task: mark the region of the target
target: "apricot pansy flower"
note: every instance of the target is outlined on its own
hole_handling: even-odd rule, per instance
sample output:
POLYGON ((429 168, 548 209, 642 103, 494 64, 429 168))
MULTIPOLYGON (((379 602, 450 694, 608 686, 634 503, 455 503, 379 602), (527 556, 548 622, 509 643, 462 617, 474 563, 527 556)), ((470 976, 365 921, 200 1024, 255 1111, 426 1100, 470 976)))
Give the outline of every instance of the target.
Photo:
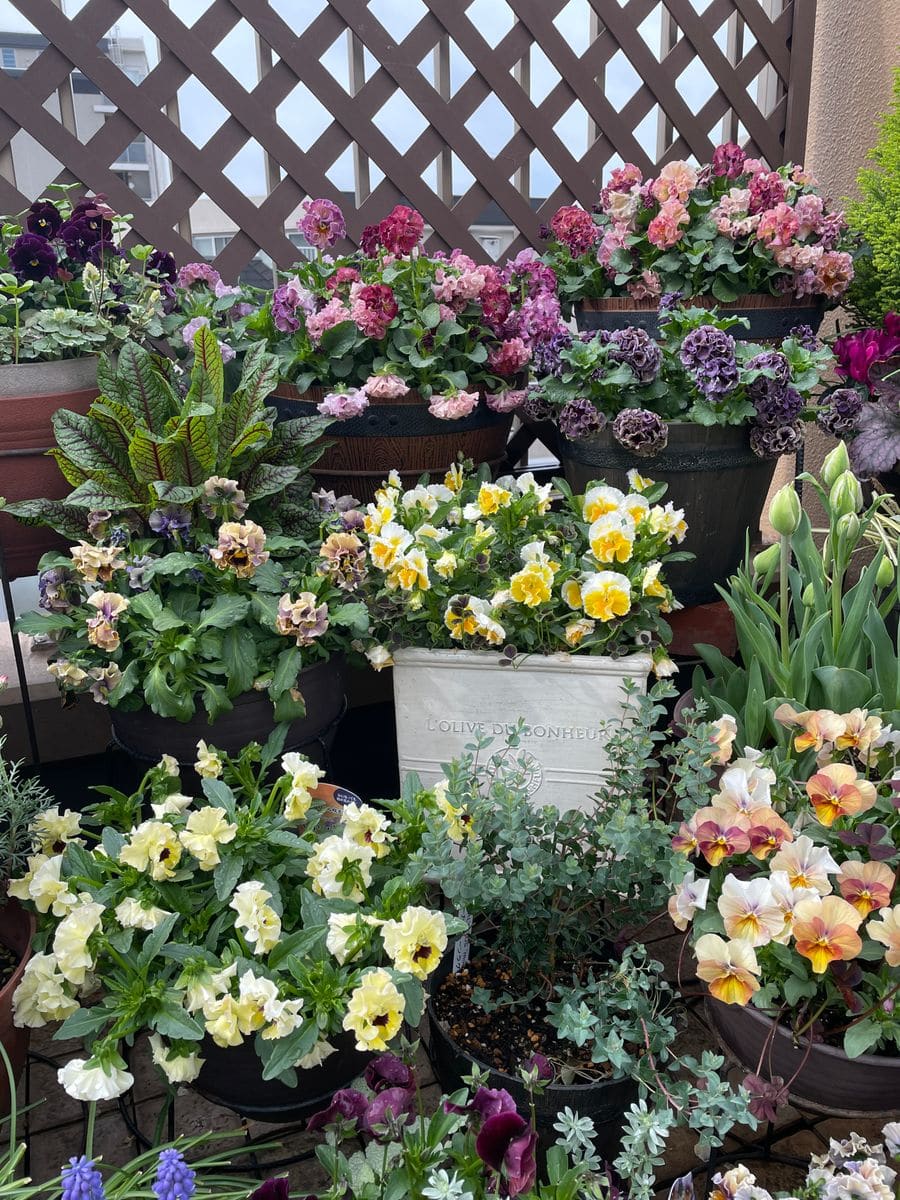
POLYGON ((697 942, 695 948, 698 978, 707 983, 711 994, 724 1003, 745 1005, 760 986, 757 977, 760 971, 753 946, 749 941, 736 939, 727 942, 719 935, 710 933, 702 936, 697 942))
POLYGON ((797 951, 810 961, 814 973, 822 974, 832 961, 851 960, 858 956, 862 948, 862 942, 857 930, 862 920, 862 916, 855 907, 839 896, 830 895, 803 900, 794 909, 793 935, 797 951))
POLYGON ((864 919, 874 910, 883 908, 889 904, 896 875, 886 863, 877 861, 861 862, 853 860, 843 862, 838 878, 838 886, 842 896, 859 911, 864 919))
POLYGON ((832 763, 823 767, 806 782, 806 790, 815 810, 818 820, 828 828, 840 817, 855 815, 871 807, 877 798, 876 789, 872 783, 859 777, 851 765, 843 763, 832 763))
POLYGON ((879 919, 869 921, 866 931, 870 937, 886 946, 885 960, 890 967, 900 967, 900 903, 892 908, 886 907, 879 911, 879 919))

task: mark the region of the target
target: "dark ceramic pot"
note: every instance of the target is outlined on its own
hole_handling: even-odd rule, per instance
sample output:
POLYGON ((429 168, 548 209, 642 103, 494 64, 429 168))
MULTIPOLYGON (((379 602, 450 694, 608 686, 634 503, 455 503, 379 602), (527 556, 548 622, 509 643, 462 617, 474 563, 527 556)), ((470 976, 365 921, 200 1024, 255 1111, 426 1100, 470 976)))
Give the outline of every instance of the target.
MULTIPOLYGON (((391 401, 372 400, 362 416, 332 423, 323 439, 328 446, 310 471, 319 485, 340 495, 351 494, 361 501, 369 502, 392 469, 398 472, 405 488, 414 487, 422 474, 442 475, 461 453, 478 464, 488 462, 493 468, 502 464, 513 416, 492 412, 482 400, 469 416, 455 420, 441 420, 429 414, 427 402, 414 390, 391 401)), ((279 383, 269 400, 281 421, 317 415, 317 406, 328 392, 327 388, 313 387, 302 393, 287 383, 279 383)))
POLYGON ((246 1118, 274 1124, 284 1124, 303 1121, 328 1106, 335 1092, 348 1086, 362 1074, 371 1056, 357 1051, 352 1034, 343 1033, 329 1039, 336 1049, 320 1066, 297 1070, 298 1084, 294 1089, 277 1080, 262 1080, 262 1066, 251 1039, 244 1040, 240 1046, 223 1048, 218 1046, 207 1036, 201 1044, 200 1053, 205 1061, 193 1088, 206 1098, 246 1118))
MULTIPOLYGON (((272 703, 267 692, 248 691, 235 699, 233 708, 211 724, 202 709, 188 723, 158 716, 146 708, 132 712, 110 709, 114 741, 134 759, 156 763, 163 754, 170 754, 182 766, 191 766, 196 759, 197 742, 202 739, 233 756, 251 741, 264 743, 275 727, 272 703)), ((320 765, 324 765, 346 705, 340 658, 335 656, 304 669, 298 677, 298 686, 306 702, 307 716, 290 724, 284 750, 301 752, 320 765)))
MULTIPOLYGON (((16 899, 8 899, 0 909, 0 942, 19 957, 19 963, 13 974, 0 991, 0 1040, 10 1060, 14 1077, 17 1081, 25 1065, 28 1042, 28 1029, 14 1026, 12 1007, 13 996, 21 980, 31 955, 31 944, 35 929, 35 920, 32 914, 23 909, 16 899)), ((0 1063, 0 1119, 10 1112, 10 1098, 7 1072, 0 1063)))
MULTIPOLYGON (((729 332, 737 339, 758 342, 780 342, 798 325, 807 325, 817 332, 823 319, 824 309, 822 303, 798 302, 792 296, 744 295, 733 302, 722 303, 710 295, 691 297, 682 301, 686 305, 717 309, 721 315, 736 316, 749 320, 749 327, 737 326, 729 332)), ((655 338, 659 337, 658 300, 636 301, 628 297, 612 297, 586 301, 574 305, 578 330, 602 329, 611 331, 628 327, 639 327, 655 338)))
POLYGON ((595 479, 628 492, 627 471, 634 468, 669 487, 664 500, 684 510, 689 529, 684 543, 673 548, 694 553, 694 560, 667 565, 664 576, 680 602, 687 607, 720 600, 716 585, 724 585, 744 559, 748 529, 751 543, 757 540, 760 519, 777 460, 760 458, 750 449, 749 430, 744 426, 708 427, 685 423, 671 423, 667 448, 653 457, 639 457, 619 445, 608 430, 577 442, 560 437, 562 461, 567 481, 578 495, 595 479))
MULTIPOLYGON (((830 1115, 888 1118, 900 1114, 900 1056, 864 1055, 850 1059, 841 1049, 822 1043, 809 1044, 804 1040, 795 1046, 791 1030, 778 1025, 763 1063, 762 1075, 768 1079, 778 1075, 789 1084, 790 1093, 805 1105, 830 1115)), ((773 1019, 751 1006, 727 1005, 714 999, 707 999, 707 1014, 723 1045, 744 1068, 755 1072, 772 1031, 773 1019)))
MULTIPOLYGON (((578 1084, 549 1084, 540 1096, 534 1096, 535 1123, 540 1151, 544 1154, 559 1136, 553 1127, 560 1111, 567 1106, 579 1115, 591 1118, 597 1132, 595 1146, 603 1161, 613 1161, 620 1148, 622 1123, 625 1114, 638 1095, 637 1085, 629 1078, 578 1084)), ((430 998, 426 1006, 430 1033, 430 1059, 438 1081, 446 1094, 465 1086, 462 1078, 471 1074, 474 1064, 489 1072, 487 1087, 506 1090, 513 1098, 521 1114, 527 1115, 532 1101, 526 1088, 518 1077, 492 1068, 472 1055, 455 1041, 439 1021, 430 998)), ((452 969, 452 955, 448 954, 429 980, 429 989, 433 996, 452 969)))

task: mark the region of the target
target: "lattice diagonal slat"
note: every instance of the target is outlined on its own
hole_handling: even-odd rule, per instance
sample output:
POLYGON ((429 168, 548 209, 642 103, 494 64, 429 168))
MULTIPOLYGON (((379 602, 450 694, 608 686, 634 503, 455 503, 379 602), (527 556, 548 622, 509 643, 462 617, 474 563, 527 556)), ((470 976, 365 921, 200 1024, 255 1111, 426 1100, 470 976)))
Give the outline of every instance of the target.
POLYGON ((377 0, 330 0, 298 34, 282 16, 284 5, 263 0, 210 0, 192 27, 162 0, 90 0, 71 18, 52 0, 11 0, 49 44, 19 77, 0 71, 0 208, 18 212, 31 201, 3 173, 14 133, 23 128, 64 166, 59 181, 77 179, 132 215, 137 236, 174 249, 182 259, 195 253, 186 239, 192 205, 207 195, 239 230, 215 261, 226 276, 235 276, 261 249, 282 267, 297 257, 284 223, 306 195, 336 195, 329 171, 353 147, 357 206, 348 213, 348 245, 357 242, 363 228, 403 198, 421 210, 430 227, 433 248, 457 245, 475 255, 484 253, 469 231, 492 201, 519 232, 510 252, 539 243, 539 227, 562 201, 591 205, 606 168, 620 160, 636 162, 647 173, 676 156, 706 160, 723 129, 773 165, 803 156, 816 0, 491 0, 494 14, 503 9, 509 28, 491 44, 481 26, 477 0, 420 0, 421 13, 397 39, 376 16, 377 0), (97 43, 130 10, 159 42, 159 61, 139 83, 123 73, 97 43), (66 86, 74 70, 88 77, 115 111, 86 143, 46 102, 66 86), (171 181, 153 201, 143 202, 111 168, 141 131, 171 163, 171 181), (179 128, 175 99, 193 76, 229 114, 199 149, 179 128), (314 95, 331 118, 304 151, 278 123, 275 113, 300 83, 314 95), (255 143, 268 159, 267 185, 258 205, 230 180, 225 169, 241 150, 255 143), (213 52, 242 22, 259 64, 256 86, 244 87, 213 52), (418 112, 421 130, 402 152, 377 118, 385 105, 397 98, 418 112), (497 151, 482 144, 476 115, 485 103, 502 112, 511 134, 497 151), (322 59, 339 40, 358 64, 349 91, 322 59), (539 155, 556 181, 536 204, 528 193, 532 156, 539 155), (530 93, 529 71, 537 53, 556 77, 537 102, 530 93), (616 106, 606 85, 624 65, 637 82, 629 98, 616 106), (588 134, 578 147, 557 127, 575 105, 588 134), (710 89, 700 104, 689 101, 680 80, 699 68, 710 89), (450 49, 470 67, 470 74, 450 89, 450 49), (585 24, 580 41, 571 37, 572 21, 585 24), (420 66, 430 57, 435 64, 432 79, 420 66), (379 182, 369 187, 370 170, 379 172, 379 182), (426 181, 437 163, 436 186, 426 181))

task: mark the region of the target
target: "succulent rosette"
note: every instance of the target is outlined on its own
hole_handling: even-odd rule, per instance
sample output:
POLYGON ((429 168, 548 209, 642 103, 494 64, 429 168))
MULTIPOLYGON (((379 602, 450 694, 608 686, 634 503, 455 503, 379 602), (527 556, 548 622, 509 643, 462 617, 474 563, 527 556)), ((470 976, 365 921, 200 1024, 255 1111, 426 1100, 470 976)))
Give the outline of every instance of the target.
POLYGON ((334 255, 335 230, 345 231, 339 209, 329 200, 317 200, 308 211, 321 216, 317 226, 308 213, 300 221, 301 231, 316 251, 315 256, 297 263, 274 291, 264 311, 246 324, 255 336, 263 336, 280 359, 284 377, 302 391, 314 385, 327 389, 319 411, 339 421, 359 416, 370 403, 386 402, 415 390, 437 419, 453 421, 470 415, 482 400, 495 412, 514 412, 524 400, 523 383, 533 357, 562 327, 555 277, 533 250, 525 250, 503 267, 478 263, 460 250, 429 255, 423 246, 424 220, 417 211, 399 204, 381 221, 363 231, 358 253, 334 255))
POLYGON ((799 711, 784 701, 773 712, 783 734, 779 748, 765 752, 747 749, 741 757, 732 757, 737 724, 727 716, 710 725, 692 726, 688 736, 708 739, 715 778, 682 806, 684 818, 672 839, 675 886, 668 909, 677 928, 687 931, 697 962, 697 973, 713 997, 726 1004, 754 1005, 794 1030, 842 1047, 851 1058, 867 1052, 895 1053, 900 1043, 900 1025, 892 1003, 900 982, 900 891, 896 869, 900 855, 900 822, 896 794, 900 740, 878 711, 858 708, 841 714, 827 709, 799 711))
POLYGON ((507 658, 518 653, 608 653, 669 636, 664 616, 674 605, 664 578, 665 562, 674 556, 687 528, 682 511, 661 502, 666 487, 638 478, 629 495, 600 483, 590 485, 583 496, 574 496, 563 481, 540 485, 529 473, 492 482, 485 469, 473 475, 455 466, 440 484, 423 482, 405 492, 396 476, 389 478, 366 509, 364 532, 369 568, 367 595, 373 622, 369 659, 377 669, 390 663, 390 648, 399 644, 503 651, 507 658), (560 512, 550 508, 553 488, 565 499, 560 512))
POLYGON ((385 1051, 396 1039, 404 1018, 416 1025, 424 1002, 423 987, 461 922, 424 906, 424 881, 409 861, 421 837, 423 804, 440 814, 428 795, 388 810, 357 803, 329 811, 317 792, 322 770, 296 753, 281 754, 277 736, 263 748, 253 742, 235 760, 200 742, 193 795, 181 793, 177 765, 165 758, 147 771, 135 795, 90 806, 83 814, 50 812, 33 827, 33 845, 25 873, 12 881, 9 891, 38 916, 34 953, 13 996, 14 1022, 21 1029, 61 1023, 56 1036, 86 1035, 85 1057, 73 1060, 58 1072, 61 1086, 81 1101, 116 1098, 133 1084, 120 1052, 146 1031, 154 1064, 170 1087, 196 1080, 211 1046, 226 1048, 254 1042, 264 1077, 296 1085, 297 1072, 321 1064, 348 1035, 359 1050, 385 1051))
POLYGON ((732 331, 743 324, 743 319, 698 307, 687 307, 675 300, 660 308, 658 341, 640 328, 580 333, 560 332, 542 346, 533 363, 534 379, 524 406, 527 415, 554 420, 565 437, 576 442, 608 428, 615 441, 638 456, 652 458, 667 447, 669 422, 683 422, 704 425, 749 425, 752 448, 763 458, 794 450, 802 441, 802 423, 830 413, 814 399, 815 390, 834 360, 826 347, 801 331, 785 339, 778 350, 734 338, 732 331))
POLYGON ((820 193, 813 177, 801 167, 789 164, 772 171, 733 143, 717 146, 711 164, 701 168, 680 160, 666 163, 655 178, 644 179, 641 170, 630 163, 613 170, 591 214, 575 206, 561 207, 548 223, 546 260, 558 275, 560 296, 567 311, 574 301, 619 296, 648 302, 674 290, 688 296, 712 296, 723 303, 751 293, 811 297, 833 305, 853 282, 855 245, 842 212, 831 207, 820 193))

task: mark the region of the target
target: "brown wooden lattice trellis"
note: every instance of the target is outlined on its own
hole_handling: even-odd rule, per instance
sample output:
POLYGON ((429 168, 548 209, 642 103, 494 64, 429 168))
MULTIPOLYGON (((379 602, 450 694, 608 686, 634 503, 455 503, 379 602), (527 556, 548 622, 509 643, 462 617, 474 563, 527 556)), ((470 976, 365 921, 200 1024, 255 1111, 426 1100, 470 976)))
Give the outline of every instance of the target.
POLYGON ((578 55, 554 23, 568 0, 500 0, 512 13, 509 31, 492 48, 467 12, 472 0, 423 0, 427 11, 398 44, 363 0, 333 0, 298 34, 267 0, 213 0, 191 27, 159 0, 89 0, 74 18, 64 15, 56 0, 11 0, 50 44, 17 79, 0 71, 0 210, 16 213, 30 202, 5 175, 10 139, 24 128, 64 166, 61 180, 80 180, 132 217, 138 236, 175 251, 180 260, 197 256, 188 242, 190 206, 205 193, 237 224, 239 231, 215 261, 224 277, 234 277, 261 248, 281 267, 295 260, 297 251, 284 234, 285 221, 305 195, 336 195, 326 171, 351 146, 357 160, 357 207, 346 213, 350 240, 402 199, 419 208, 432 228, 432 247, 457 246, 484 257, 468 228, 492 200, 520 233, 509 252, 539 243, 539 226, 559 205, 575 199, 590 207, 605 165, 617 155, 649 172, 668 159, 692 155, 706 161, 723 128, 772 165, 803 156, 815 18, 815 0, 708 0, 589 0, 591 30, 587 50, 578 55), (63 119, 43 107, 49 96, 66 89, 73 68, 86 75, 117 110, 85 145, 63 119), (159 41, 159 63, 136 85, 97 44, 129 9, 159 41), (110 168, 140 131, 172 162, 172 181, 152 203, 140 200, 110 168), (176 94, 192 74, 231 114, 200 149, 179 129, 176 94), (279 126, 274 112, 300 81, 319 99, 333 120, 305 151, 279 126), (242 20, 255 32, 260 81, 248 91, 212 53, 242 20), (222 172, 237 152, 253 140, 267 155, 268 194, 258 207, 222 172), (403 154, 373 118, 399 88, 428 124, 403 154), (465 124, 492 93, 513 119, 513 134, 499 154, 489 154, 465 124), (642 82, 618 112, 603 87, 606 69, 621 51, 642 82), (589 145, 579 158, 553 128, 577 99, 590 119, 589 145), (559 178, 559 184, 535 211, 527 196, 529 158, 536 149, 559 178), (697 58, 715 84, 710 97, 695 113, 679 91, 678 79, 697 58), (538 46, 560 77, 538 104, 528 94, 531 46, 538 46), (351 95, 320 60, 337 39, 350 36, 351 95), (440 73, 451 40, 475 69, 452 95, 440 73), (634 134, 639 124, 654 110, 660 115, 657 153, 650 156, 634 134), (460 197, 451 196, 449 158, 452 152, 476 180, 460 197), (639 29, 660 6, 661 62, 639 29), (367 187, 369 161, 385 175, 373 189, 367 187), (434 83, 418 67, 430 53, 436 65, 434 83), (377 63, 367 79, 362 68, 363 48, 377 63), (422 175, 437 160, 437 192, 422 175))

